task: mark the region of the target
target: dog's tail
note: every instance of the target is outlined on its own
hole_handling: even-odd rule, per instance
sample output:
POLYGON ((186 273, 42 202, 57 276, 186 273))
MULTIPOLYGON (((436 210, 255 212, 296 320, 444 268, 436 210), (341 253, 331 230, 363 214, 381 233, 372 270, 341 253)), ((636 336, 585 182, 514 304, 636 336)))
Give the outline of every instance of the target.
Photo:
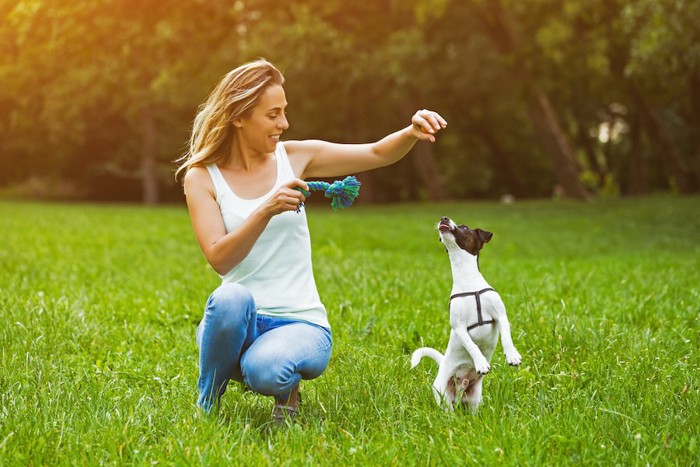
POLYGON ((423 357, 431 357, 439 366, 444 356, 438 351, 432 348, 428 347, 423 347, 414 351, 411 357, 411 368, 413 368, 418 365, 418 364, 423 357))

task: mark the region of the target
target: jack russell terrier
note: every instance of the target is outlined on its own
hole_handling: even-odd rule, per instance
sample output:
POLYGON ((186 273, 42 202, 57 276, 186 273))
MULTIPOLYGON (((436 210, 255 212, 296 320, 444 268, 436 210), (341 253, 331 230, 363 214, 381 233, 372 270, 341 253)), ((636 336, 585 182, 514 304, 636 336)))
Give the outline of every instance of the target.
POLYGON ((480 229, 471 229, 464 225, 457 226, 450 218, 443 217, 438 224, 439 236, 449 255, 453 278, 453 285, 449 304, 451 333, 445 355, 432 348, 424 347, 414 351, 411 358, 411 368, 415 367, 425 355, 439 364, 438 374, 432 387, 435 398, 439 405, 445 404, 452 411, 456 402, 469 406, 475 412, 481 402, 483 376, 490 371, 490 361, 498 340, 499 332, 507 363, 514 366, 521 364, 521 356, 515 348, 512 340, 505 307, 499 294, 493 290, 485 280, 479 270, 478 255, 484 244, 490 241, 494 234, 480 229))

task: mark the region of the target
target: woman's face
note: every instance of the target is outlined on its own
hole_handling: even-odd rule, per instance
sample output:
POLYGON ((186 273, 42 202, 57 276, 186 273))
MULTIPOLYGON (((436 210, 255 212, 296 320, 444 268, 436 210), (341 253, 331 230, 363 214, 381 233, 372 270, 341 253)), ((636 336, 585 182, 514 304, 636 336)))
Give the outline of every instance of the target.
POLYGON ((238 136, 243 144, 256 151, 267 154, 275 151, 281 135, 289 126, 285 111, 287 104, 285 93, 282 85, 271 85, 262 94, 259 102, 252 110, 249 116, 240 120, 238 125, 238 136))

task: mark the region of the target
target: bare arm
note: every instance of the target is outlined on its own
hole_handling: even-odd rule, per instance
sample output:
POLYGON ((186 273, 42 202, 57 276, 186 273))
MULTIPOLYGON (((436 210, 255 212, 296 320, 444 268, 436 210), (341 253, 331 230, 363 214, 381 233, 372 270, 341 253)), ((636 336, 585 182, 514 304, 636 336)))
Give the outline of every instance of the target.
POLYGON ((426 110, 422 110, 413 115, 411 125, 389 135, 374 143, 362 144, 338 144, 318 140, 292 141, 285 142, 285 148, 290 156, 294 161, 295 169, 303 178, 312 177, 328 177, 339 176, 373 169, 393 164, 405 156, 418 140, 434 142, 436 133, 446 127, 447 123, 439 114, 426 110))
POLYGON ((295 210, 305 199, 303 194, 292 188, 297 186, 308 190, 306 183, 297 179, 290 182, 283 186, 245 220, 242 226, 231 232, 226 233, 224 222, 217 204, 215 188, 205 167, 193 167, 186 173, 184 184, 187 204, 195 236, 207 260, 219 274, 224 275, 243 260, 247 256, 273 216, 286 211, 295 210))

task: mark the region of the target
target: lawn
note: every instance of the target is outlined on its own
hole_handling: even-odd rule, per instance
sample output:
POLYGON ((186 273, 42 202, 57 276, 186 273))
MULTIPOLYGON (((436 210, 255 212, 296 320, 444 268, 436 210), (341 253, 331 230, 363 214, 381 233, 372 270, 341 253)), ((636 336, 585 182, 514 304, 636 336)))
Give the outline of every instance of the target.
POLYGON ((457 465, 469 464, 548 465, 575 464, 698 465, 700 459, 700 197, 656 196, 633 200, 606 200, 593 203, 530 201, 507 205, 482 203, 358 206, 336 214, 319 202, 308 207, 317 282, 333 328, 334 348, 330 366, 321 378, 303 383, 304 407, 299 423, 277 428, 270 423, 272 400, 230 385, 217 415, 202 417, 195 408, 198 359, 194 333, 207 297, 220 281, 198 250, 184 207, 149 208, 134 206, 0 202, 0 399, 0 465, 94 464, 457 465), (508 367, 499 344, 484 384, 484 404, 476 416, 464 411, 445 413, 435 406, 430 387, 438 366, 428 359, 410 371, 410 352, 423 344, 443 350, 449 334, 447 302, 451 285, 449 261, 437 238, 436 224, 442 215, 495 233, 481 255, 481 271, 506 302, 516 348, 524 356, 521 368, 508 367))

